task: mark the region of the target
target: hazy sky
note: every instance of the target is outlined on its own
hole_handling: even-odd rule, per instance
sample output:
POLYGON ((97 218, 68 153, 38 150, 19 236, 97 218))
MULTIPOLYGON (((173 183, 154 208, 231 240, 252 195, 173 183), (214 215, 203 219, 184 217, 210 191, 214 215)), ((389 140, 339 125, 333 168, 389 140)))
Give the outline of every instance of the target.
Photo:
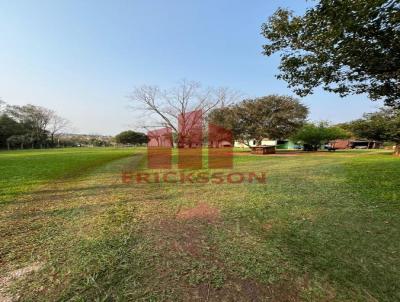
MULTIPOLYGON (((300 13, 313 2, 298 0, 285 1, 271 0, 132 0, 122 1, 44 0, 20 1, 0 0, 0 98, 11 104, 21 104, 32 103, 50 108, 72 121, 75 132, 84 133, 115 134, 133 124, 138 113, 127 108, 129 103, 127 96, 135 85, 154 84, 168 88, 184 78, 199 81, 205 86, 228 86, 251 96, 260 96, 273 93, 293 95, 284 82, 275 78, 279 61, 277 56, 270 58, 261 55, 264 40, 260 33, 261 24, 279 7, 288 7, 300 13)), ((354 96, 343 99, 336 95, 318 90, 314 95, 304 98, 303 102, 309 106, 311 111, 310 119, 338 122, 360 117, 363 112, 374 111, 381 104, 369 101, 365 96, 354 96)))

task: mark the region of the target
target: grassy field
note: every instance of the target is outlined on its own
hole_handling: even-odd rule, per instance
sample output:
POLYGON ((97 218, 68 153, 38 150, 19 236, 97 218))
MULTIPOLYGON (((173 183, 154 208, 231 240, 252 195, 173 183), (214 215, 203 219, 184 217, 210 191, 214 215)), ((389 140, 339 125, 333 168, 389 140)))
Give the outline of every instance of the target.
POLYGON ((236 153, 234 172, 267 172, 267 183, 216 184, 204 183, 180 183, 126 184, 121 181, 121 171, 134 170, 142 165, 145 157, 144 150, 95 149, 91 150, 0 153, 1 173, 8 177, 0 184, 8 201, 0 206, 0 299, 16 297, 21 301, 250 301, 400 301, 400 177, 400 160, 383 151, 355 151, 267 156, 250 156, 244 152, 236 153))
POLYGON ((0 203, 5 202, 22 193, 32 190, 36 187, 50 181, 54 181, 60 179, 64 179, 67 177, 73 177, 98 166, 119 158, 130 155, 133 151, 126 149, 94 148, 68 148, 66 149, 44 150, 26 150, 6 152, 0 152, 0 175, 2 175, 0 182, 0 203))

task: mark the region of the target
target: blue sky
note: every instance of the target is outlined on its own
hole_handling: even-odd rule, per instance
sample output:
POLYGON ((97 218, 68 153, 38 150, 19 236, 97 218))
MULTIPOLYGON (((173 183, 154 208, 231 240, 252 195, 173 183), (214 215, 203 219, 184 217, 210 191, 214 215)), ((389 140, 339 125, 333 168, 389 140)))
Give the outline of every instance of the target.
MULTIPOLYGON (((283 1, 249 0, 146 0, 114 1, 86 0, 51 0, 14 1, 0 0, 0 98, 11 104, 21 104, 32 103, 50 108, 72 121, 74 131, 81 133, 116 134, 134 124, 138 113, 129 109, 127 96, 135 85, 154 84, 167 88, 184 78, 201 82, 205 86, 227 86, 251 96, 260 96, 270 94, 293 94, 283 81, 277 80, 274 75, 278 72, 279 56, 265 57, 261 53, 264 40, 260 33, 261 24, 279 7, 288 7, 300 14, 313 2, 299 0, 283 1)), ((302 99, 310 107, 310 120, 326 120, 338 122, 360 117, 363 112, 373 111, 381 105, 369 100, 364 96, 352 96, 343 99, 336 95, 317 90, 315 94, 302 99)))

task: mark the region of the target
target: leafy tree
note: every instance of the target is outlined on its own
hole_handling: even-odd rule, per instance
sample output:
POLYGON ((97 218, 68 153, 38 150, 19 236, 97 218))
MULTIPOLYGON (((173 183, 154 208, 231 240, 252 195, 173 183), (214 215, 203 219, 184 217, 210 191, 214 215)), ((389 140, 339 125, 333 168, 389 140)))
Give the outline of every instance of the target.
POLYGON ((24 150, 24 146, 31 143, 31 137, 24 135, 13 135, 8 138, 7 139, 7 148, 10 149, 10 147, 19 147, 24 150))
POLYGON ((352 132, 356 137, 360 138, 364 138, 372 140, 383 141, 391 141, 396 143, 396 149, 395 154, 400 156, 400 110, 395 109, 391 108, 381 108, 379 112, 365 114, 363 118, 347 123, 342 124, 341 126, 346 129, 352 132))
POLYGON ((286 96, 271 95, 255 99, 245 100, 237 104, 226 108, 216 109, 212 111, 209 117, 209 122, 231 130, 233 135, 236 140, 240 140, 249 145, 251 140, 256 140, 259 145, 263 138, 278 139, 283 139, 288 137, 298 130, 304 123, 308 113, 308 108, 302 104, 296 99, 286 96))
POLYGON ((7 146, 7 139, 12 136, 15 135, 19 135, 23 133, 23 129, 20 124, 6 114, 2 114, 0 117, 0 148, 3 148, 7 146))
POLYGON ((233 106, 235 105, 231 105, 229 106, 223 107, 212 110, 209 114, 207 118, 208 122, 230 130, 235 134, 236 132, 236 137, 239 133, 237 127, 238 127, 237 118, 237 113, 239 105, 233 106))
POLYGON ((327 123, 321 122, 319 124, 315 124, 309 123, 305 125, 293 136, 292 135, 292 140, 302 143, 304 145, 304 149, 308 151, 312 150, 317 151, 323 144, 327 143, 332 140, 338 139, 349 138, 349 133, 345 130, 335 126, 329 126, 327 123))
POLYGON ((0 148, 8 147, 18 145, 22 147, 31 144, 32 148, 36 146, 55 146, 55 138, 59 136, 62 130, 65 130, 69 123, 67 120, 58 115, 52 110, 42 107, 29 104, 24 106, 8 105, 0 99, 0 148), (12 138, 8 140, 11 136, 12 138))
POLYGON ((21 125, 25 129, 27 137, 29 136, 33 147, 38 144, 41 148, 46 142, 48 137, 48 133, 47 128, 51 120, 53 112, 46 108, 29 104, 22 106, 8 106, 7 113, 21 125))
POLYGON ((383 112, 379 112, 373 113, 364 114, 363 118, 352 121, 348 123, 337 125, 349 131, 356 137, 360 139, 366 139, 370 140, 383 141, 387 139, 388 129, 389 125, 387 117, 383 112))
POLYGON ((145 134, 139 132, 131 131, 133 130, 130 130, 122 132, 115 137, 116 138, 116 142, 122 144, 127 144, 140 145, 148 142, 147 137, 145 134))
POLYGON ((307 10, 303 16, 294 16, 292 12, 285 9, 278 9, 262 27, 262 32, 268 42, 264 47, 264 54, 268 56, 281 51, 281 61, 279 78, 287 81, 298 95, 303 96, 310 94, 319 85, 324 89, 342 95, 367 93, 372 100, 383 99, 388 106, 400 106, 400 4, 398 0, 319 0, 315 6, 307 10))

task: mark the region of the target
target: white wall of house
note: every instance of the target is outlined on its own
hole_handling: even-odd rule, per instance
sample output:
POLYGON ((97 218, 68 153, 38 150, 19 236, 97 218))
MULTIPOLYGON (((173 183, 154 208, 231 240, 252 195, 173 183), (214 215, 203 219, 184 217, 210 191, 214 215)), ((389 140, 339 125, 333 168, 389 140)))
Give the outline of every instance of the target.
MULTIPOLYGON (((277 141, 275 140, 263 139, 261 143, 261 145, 270 146, 275 146, 277 145, 277 141)), ((248 146, 239 141, 235 141, 234 146, 234 147, 245 148, 248 146)), ((257 141, 255 140, 250 140, 250 147, 256 146, 257 145, 257 141)))

